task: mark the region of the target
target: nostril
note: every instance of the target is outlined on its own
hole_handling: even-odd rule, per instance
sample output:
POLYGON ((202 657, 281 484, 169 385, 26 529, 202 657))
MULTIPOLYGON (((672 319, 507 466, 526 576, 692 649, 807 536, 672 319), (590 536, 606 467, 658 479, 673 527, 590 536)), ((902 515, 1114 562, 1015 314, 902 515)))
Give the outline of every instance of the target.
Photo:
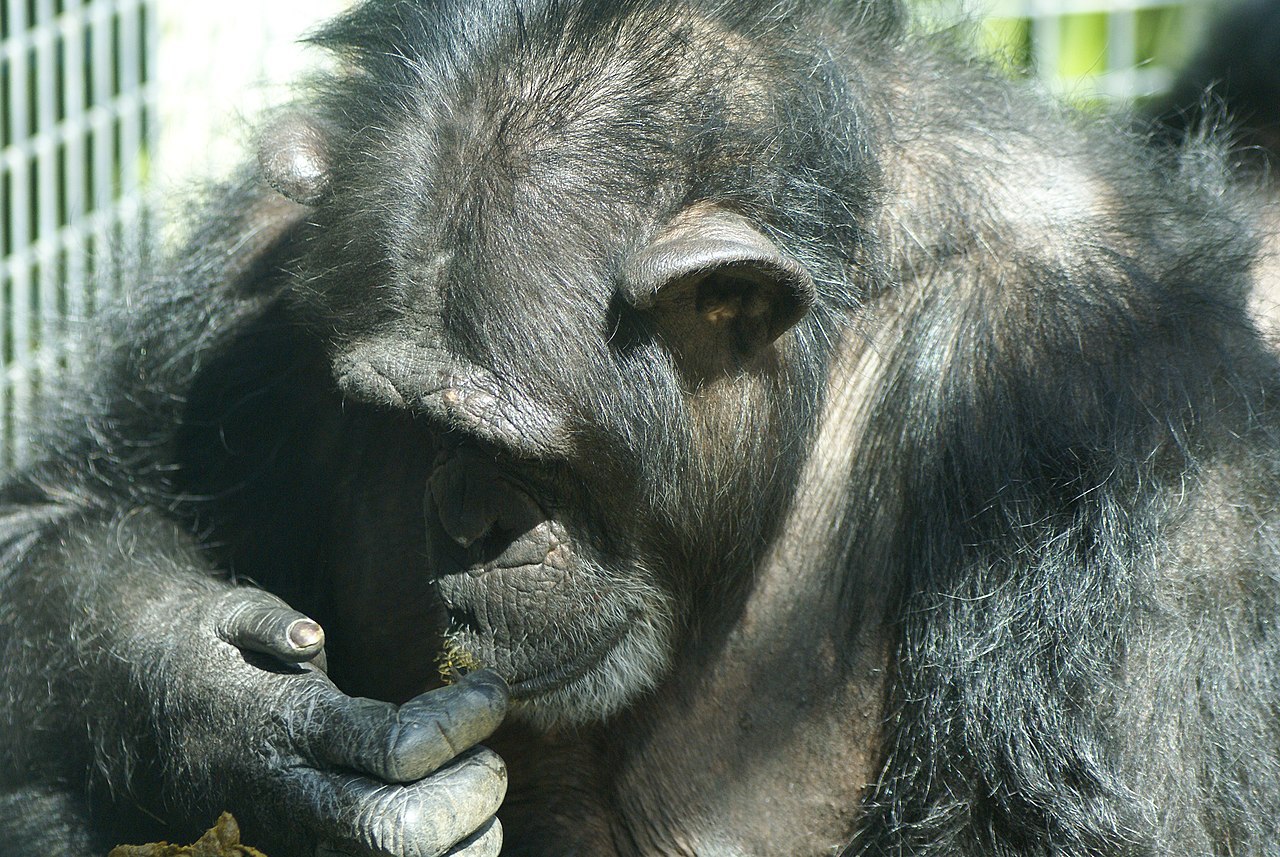
POLYGON ((427 513, 438 521, 441 534, 469 553, 471 561, 476 562, 499 555, 521 537, 544 523, 547 516, 525 489, 513 483, 509 475, 500 471, 491 460, 464 447, 442 452, 428 481, 429 500, 427 513))
POLYGON ((492 493, 492 487, 484 486, 469 478, 463 468, 446 466, 437 469, 430 478, 429 484, 436 513, 446 534, 463 548, 467 548, 487 535, 493 527, 498 517, 497 506, 484 495, 492 493))
POLYGON ((460 547, 467 548, 487 537, 492 530, 493 518, 485 515, 468 514, 466 509, 455 510, 453 515, 449 515, 449 510, 442 509, 441 517, 443 526, 448 534, 460 547))

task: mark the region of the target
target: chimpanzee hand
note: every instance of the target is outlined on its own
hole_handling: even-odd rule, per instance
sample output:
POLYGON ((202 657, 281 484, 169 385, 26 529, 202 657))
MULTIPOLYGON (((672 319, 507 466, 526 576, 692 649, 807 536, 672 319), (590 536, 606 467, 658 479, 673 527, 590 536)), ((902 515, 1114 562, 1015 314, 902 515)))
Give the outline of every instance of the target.
POLYGON ((473 673, 453 686, 427 693, 400 706, 343 695, 322 672, 324 637, 319 625, 264 591, 241 587, 209 597, 193 621, 206 633, 178 644, 199 666, 182 657, 172 664, 180 675, 193 676, 182 694, 169 687, 166 721, 189 758, 203 759, 212 794, 251 794, 257 805, 232 808, 297 845, 327 853, 420 857, 497 855, 501 846, 501 827, 494 815, 506 792, 506 771, 500 757, 477 744, 502 722, 508 702, 506 683, 490 670, 473 673))

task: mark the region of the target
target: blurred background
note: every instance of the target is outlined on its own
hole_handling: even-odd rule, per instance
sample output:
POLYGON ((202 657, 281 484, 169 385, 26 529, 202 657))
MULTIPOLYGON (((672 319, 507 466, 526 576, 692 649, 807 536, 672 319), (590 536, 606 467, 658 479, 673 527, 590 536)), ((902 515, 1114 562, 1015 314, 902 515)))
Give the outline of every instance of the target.
MULTIPOLYGON (((221 0, 215 4, 181 0, 4 0, 0 25, 0 148, 3 152, 0 245, 0 467, 22 461, 26 454, 25 430, 74 358, 74 343, 106 295, 121 286, 123 258, 134 258, 148 230, 146 198, 156 192, 181 194, 183 185, 224 171, 243 154, 254 114, 287 96, 285 84, 313 59, 296 42, 308 29, 347 4, 342 0, 221 0)), ((1201 40, 1215 8, 1209 0, 994 0, 961 4, 947 0, 917 0, 931 27, 964 26, 967 35, 1014 74, 1034 74, 1063 97, 1092 107, 1149 97, 1165 90, 1201 40)))

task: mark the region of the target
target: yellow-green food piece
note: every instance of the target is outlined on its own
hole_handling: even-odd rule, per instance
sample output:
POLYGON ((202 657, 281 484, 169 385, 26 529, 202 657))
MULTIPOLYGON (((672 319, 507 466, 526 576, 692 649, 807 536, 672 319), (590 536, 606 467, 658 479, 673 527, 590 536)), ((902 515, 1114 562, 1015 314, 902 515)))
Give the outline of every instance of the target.
POLYGON ((110 851, 108 857, 266 857, 262 852, 240 843, 240 828, 231 814, 224 812, 213 827, 192 845, 183 846, 162 842, 138 846, 128 845, 117 846, 110 851))
POLYGON ((473 653, 459 644, 455 637, 450 634, 445 634, 443 641, 443 647, 436 660, 437 667, 442 680, 447 684, 453 684, 468 673, 481 669, 483 665, 473 653))

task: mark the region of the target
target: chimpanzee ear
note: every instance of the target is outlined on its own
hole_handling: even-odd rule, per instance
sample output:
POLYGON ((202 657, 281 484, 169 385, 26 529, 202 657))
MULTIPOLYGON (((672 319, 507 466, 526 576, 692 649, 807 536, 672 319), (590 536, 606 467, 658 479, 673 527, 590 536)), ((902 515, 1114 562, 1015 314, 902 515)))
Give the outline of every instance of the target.
POLYGON ((631 261, 624 273, 623 295, 633 307, 657 314, 662 331, 680 355, 691 358, 703 372, 745 363, 794 325, 809 311, 815 299, 814 283, 806 270, 793 258, 783 252, 743 216, 720 208, 702 207, 686 211, 631 261))
POLYGON ((288 199, 304 205, 315 206, 325 201, 331 188, 333 131, 323 121, 296 112, 289 112, 277 117, 263 128, 259 136, 258 159, 265 180, 276 190, 288 199))

